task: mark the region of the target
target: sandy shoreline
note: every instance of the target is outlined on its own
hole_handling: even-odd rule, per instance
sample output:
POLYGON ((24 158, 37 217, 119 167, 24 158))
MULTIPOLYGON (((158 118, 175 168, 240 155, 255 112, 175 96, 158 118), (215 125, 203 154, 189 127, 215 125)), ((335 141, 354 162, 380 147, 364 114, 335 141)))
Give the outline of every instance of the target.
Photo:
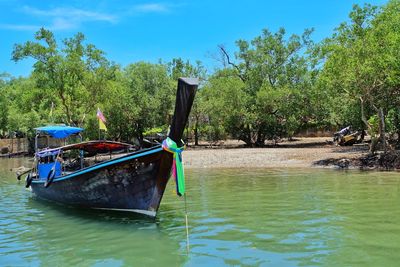
POLYGON ((277 146, 281 147, 251 148, 232 148, 228 145, 224 145, 225 148, 189 148, 183 154, 183 160, 186 168, 281 168, 302 168, 315 167, 314 164, 317 161, 327 159, 352 158, 356 158, 366 154, 368 150, 368 146, 339 147, 327 144, 327 138, 304 138, 294 142, 282 143, 277 146))
MULTIPOLYGON (((349 164, 345 166, 338 166, 336 159, 342 160, 343 159, 350 160, 359 158, 368 155, 368 144, 345 147, 335 146, 329 143, 331 138, 321 137, 319 138, 299 138, 294 142, 283 141, 277 145, 270 144, 262 148, 247 148, 243 147, 243 143, 236 141, 226 141, 222 144, 212 145, 203 143, 201 146, 189 146, 183 153, 183 160, 185 168, 191 169, 206 168, 310 168, 314 167, 325 168, 339 167, 346 168, 359 168, 355 165, 349 164), (315 162, 326 160, 326 163, 320 163, 316 165, 315 162)), ((18 168, 19 172, 25 171, 26 167, 22 169, 18 168)), ((109 159, 107 154, 104 159, 109 159)))

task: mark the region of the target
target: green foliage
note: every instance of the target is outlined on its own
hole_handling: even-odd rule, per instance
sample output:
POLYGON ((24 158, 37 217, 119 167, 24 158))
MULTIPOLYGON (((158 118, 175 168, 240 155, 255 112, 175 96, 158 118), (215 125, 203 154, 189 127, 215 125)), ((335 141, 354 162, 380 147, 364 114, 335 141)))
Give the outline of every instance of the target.
POLYGON ((208 82, 200 92, 200 96, 202 100, 204 113, 208 115, 206 117, 207 125, 204 129, 205 135, 214 140, 222 139, 228 133, 235 138, 241 139, 243 134, 242 129, 242 125, 244 121, 248 120, 251 115, 247 109, 246 102, 248 102, 248 98, 244 92, 244 83, 237 77, 229 75, 233 72, 230 70, 223 70, 225 71, 218 72, 208 80, 208 82))
POLYGON ((379 117, 377 115, 373 115, 368 119, 368 123, 371 125, 370 130, 370 135, 373 136, 377 136, 379 132, 379 117))
MULTIPOLYGON (((32 77, 39 92, 35 94, 30 95, 35 98, 39 97, 48 101, 30 101, 30 106, 36 103, 45 104, 49 111, 53 101, 58 111, 56 114, 62 117, 57 117, 58 120, 71 125, 83 126, 86 117, 93 109, 97 103, 102 101, 107 89, 108 81, 113 78, 115 67, 107 61, 102 51, 97 49, 94 45, 88 44, 84 44, 84 35, 80 33, 76 34, 74 37, 63 40, 63 45, 61 48, 57 43, 52 32, 42 28, 36 33, 35 37, 36 41, 29 41, 23 44, 19 44, 15 45, 13 53, 13 60, 17 62, 25 58, 33 58, 35 61, 32 77)), ((50 120, 48 115, 46 120, 50 120)), ((36 106, 32 108, 40 108, 36 106)))
MULTIPOLYGON (((382 107, 385 117, 391 109, 400 104, 399 91, 399 72, 400 60, 398 52, 400 48, 400 32, 396 29, 400 28, 400 1, 394 0, 381 8, 368 5, 362 7, 355 5, 349 16, 350 21, 342 24, 338 27, 334 36, 324 41, 323 47, 325 62, 321 73, 320 80, 333 97, 336 104, 332 108, 334 114, 343 114, 339 120, 346 120, 354 125, 361 125, 363 111, 366 117, 370 117, 382 107), (340 112, 344 109, 351 112, 340 112), (362 101, 363 106, 359 105, 362 101), (350 115, 357 114, 357 116, 350 115)), ((375 127, 365 122, 367 127, 375 127)))
POLYGON ((7 98, 6 91, 6 81, 5 81, 2 79, 0 79, 0 136, 5 135, 6 131, 7 133, 8 124, 9 102, 7 98))
POLYGON ((166 64, 169 76, 174 80, 178 80, 178 78, 183 77, 195 77, 201 79, 199 80, 204 80, 206 77, 206 70, 205 68, 200 61, 196 61, 194 66, 188 60, 185 62, 180 58, 173 58, 172 61, 166 64))
POLYGON ((287 35, 283 27, 275 33, 265 29, 252 40, 238 40, 236 52, 232 58, 223 46, 219 46, 224 65, 209 76, 205 67, 198 60, 193 64, 180 58, 175 58, 170 62, 154 64, 143 62, 134 63, 122 68, 108 61, 104 53, 93 45, 86 43, 84 35, 79 33, 58 43, 52 32, 41 28, 34 36, 34 40, 15 45, 12 57, 17 62, 29 57, 35 60, 31 77, 17 79, 0 73, 0 135, 19 130, 30 132, 34 127, 53 122, 86 127, 86 138, 93 139, 98 138, 97 107, 102 110, 107 120, 107 138, 124 141, 142 140, 144 134, 167 131, 173 111, 176 88, 176 80, 180 77, 200 77, 201 85, 192 108, 187 131, 193 135, 196 143, 200 137, 215 141, 229 137, 240 139, 250 146, 261 145, 267 140, 293 136, 301 130, 309 128, 338 128, 345 125, 352 125, 354 129, 368 128, 372 135, 382 134, 383 129, 379 129, 379 110, 383 111, 387 131, 391 134, 400 132, 400 4, 400 0, 392 0, 382 7, 355 5, 349 15, 349 19, 338 27, 332 36, 317 44, 313 43, 310 38, 312 30, 306 29, 302 35, 287 35))
POLYGON ((143 137, 143 132, 155 126, 159 126, 168 125, 170 119, 173 112, 172 108, 175 97, 175 92, 176 84, 169 79, 165 66, 157 64, 156 65, 148 63, 140 62, 127 66, 123 74, 122 81, 123 87, 126 91, 125 100, 127 109, 125 110, 126 122, 132 127, 131 131, 133 135, 141 140, 143 137))
POLYGON ((161 133, 166 132, 164 131, 166 130, 161 127, 154 127, 156 128, 152 128, 148 130, 143 133, 144 136, 150 135, 154 135, 158 133, 161 133))
MULTIPOLYGON (((261 34, 250 42, 243 40, 237 41, 238 51, 235 55, 238 63, 231 62, 229 56, 222 46, 221 49, 227 61, 234 68, 225 71, 225 77, 229 80, 235 79, 241 82, 240 87, 236 86, 237 90, 232 93, 236 100, 236 95, 240 96, 240 104, 234 105, 240 109, 238 113, 229 110, 229 119, 225 121, 227 133, 244 141, 248 145, 262 145, 266 139, 272 139, 287 136, 291 136, 299 129, 301 125, 308 122, 311 118, 310 99, 313 81, 309 70, 311 66, 304 53, 311 44, 310 37, 312 30, 305 30, 302 36, 292 35, 287 38, 285 31, 282 27, 278 32, 272 33, 266 29, 261 34)), ((215 88, 214 90, 219 92, 225 84, 230 84, 222 79, 220 84, 210 84, 215 88)), ((221 98, 231 98, 231 96, 218 93, 215 98, 220 102, 227 101, 221 98)), ((221 74, 223 72, 214 74, 218 79, 221 74)))
POLYGON ((385 121, 386 129, 389 133, 399 133, 400 131, 400 108, 398 107, 396 108, 390 109, 387 116, 385 121))

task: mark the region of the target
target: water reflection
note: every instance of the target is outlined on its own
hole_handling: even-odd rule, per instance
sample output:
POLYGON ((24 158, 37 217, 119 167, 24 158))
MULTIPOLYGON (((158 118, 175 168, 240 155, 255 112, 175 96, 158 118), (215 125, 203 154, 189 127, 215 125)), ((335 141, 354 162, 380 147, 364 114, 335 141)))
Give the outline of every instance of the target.
POLYGON ((166 227, 174 227, 174 222, 167 222, 161 228, 159 220, 136 215, 92 210, 76 209, 36 199, 31 196, 22 185, 18 185, 11 172, 1 172, 0 189, 0 266, 7 266, 58 266, 62 265, 97 266, 130 266, 139 265, 154 266, 164 264, 175 266, 184 264, 186 257, 182 257, 182 253, 178 239, 166 232, 166 227))
POLYGON ((353 171, 346 172, 313 169, 309 170, 191 170, 187 172, 187 202, 189 215, 191 253, 186 256, 186 243, 184 213, 184 200, 175 196, 172 182, 168 186, 157 219, 128 214, 91 210, 81 210, 34 199, 7 169, 19 164, 15 162, 0 163, 0 210, 0 265, 58 266, 62 265, 97 266, 209 266, 238 265, 243 266, 367 266, 396 265, 400 259, 398 252, 400 248, 400 209, 400 179, 398 173, 359 172, 353 171))
POLYGON ((7 226, 3 220, 0 226, 4 231, 1 233, 2 237, 9 236, 8 240, 2 239, 1 255, 5 256, 5 262, 14 265, 19 263, 33 265, 55 266, 61 263, 68 265, 91 266, 95 265, 132 266, 139 262, 145 265, 155 265, 161 263, 158 259, 159 255, 165 255, 160 257, 163 263, 166 262, 172 265, 180 265, 185 259, 180 256, 180 249, 178 241, 174 240, 160 228, 158 223, 153 219, 87 210, 78 210, 29 198, 19 212, 17 220, 9 221, 7 226), (16 251, 17 247, 21 252, 16 251))
MULTIPOLYGON (((296 171, 274 170, 244 170, 239 173, 235 170, 201 171, 192 173, 193 177, 200 179, 203 186, 190 186, 191 198, 197 201, 191 202, 192 220, 192 252, 197 256, 192 258, 191 264, 200 265, 208 258, 208 263, 232 265, 276 265, 283 266, 306 265, 334 265, 348 261, 354 258, 351 251, 355 250, 366 259, 370 253, 355 244, 363 239, 369 239, 370 228, 380 228, 379 238, 369 241, 373 243, 381 238, 386 239, 394 229, 396 233, 395 241, 400 242, 400 230, 395 219, 383 224, 375 219, 381 213, 400 219, 395 202, 399 203, 399 177, 394 173, 339 172, 330 170, 300 170, 296 171), (367 232, 359 232, 358 225, 368 225, 372 223, 367 232), (382 232, 388 233, 385 237, 382 232)), ((400 247, 398 244, 388 248, 392 250, 400 247)), ((363 261, 374 266, 374 262, 363 261)))

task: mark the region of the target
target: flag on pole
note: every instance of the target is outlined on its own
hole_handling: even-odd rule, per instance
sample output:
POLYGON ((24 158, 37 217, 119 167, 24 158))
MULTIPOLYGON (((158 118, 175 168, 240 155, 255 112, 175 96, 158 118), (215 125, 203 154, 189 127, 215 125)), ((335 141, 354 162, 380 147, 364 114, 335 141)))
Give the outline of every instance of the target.
POLYGON ((97 113, 96 115, 99 121, 99 129, 101 129, 107 131, 107 128, 105 124, 106 120, 103 114, 99 108, 97 109, 97 113))
POLYGON ((52 121, 53 112, 54 106, 54 102, 51 103, 51 108, 49 113, 49 117, 51 120, 52 121))

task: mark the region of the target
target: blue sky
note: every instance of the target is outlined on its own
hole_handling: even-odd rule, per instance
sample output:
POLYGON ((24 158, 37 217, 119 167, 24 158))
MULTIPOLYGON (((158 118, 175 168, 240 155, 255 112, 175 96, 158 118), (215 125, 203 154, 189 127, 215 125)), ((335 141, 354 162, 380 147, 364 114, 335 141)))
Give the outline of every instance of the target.
POLYGON ((32 60, 15 63, 11 59, 11 54, 14 44, 32 40, 35 32, 41 27, 52 30, 58 40, 72 36, 79 31, 85 34, 87 42, 95 45, 106 53, 107 58, 123 66, 138 61, 157 62, 159 58, 168 61, 175 57, 180 57, 191 61, 200 60, 211 70, 219 64, 213 57, 217 52, 217 45, 223 44, 232 54, 235 50, 235 41, 239 39, 250 40, 261 33, 263 27, 275 31, 280 27, 286 28, 288 34, 301 34, 305 28, 316 28, 312 38, 317 41, 331 35, 335 27, 346 20, 353 4, 371 3, 377 5, 383 5, 388 1, 378 0, 363 1, 359 0, 302 0, 291 0, 269 1, 255 0, 243 1, 227 0, 137 1, 107 0, 52 1, 48 0, 37 1, 19 0, 0 0, 0 72, 7 72, 14 76, 27 76, 31 72, 32 60))

